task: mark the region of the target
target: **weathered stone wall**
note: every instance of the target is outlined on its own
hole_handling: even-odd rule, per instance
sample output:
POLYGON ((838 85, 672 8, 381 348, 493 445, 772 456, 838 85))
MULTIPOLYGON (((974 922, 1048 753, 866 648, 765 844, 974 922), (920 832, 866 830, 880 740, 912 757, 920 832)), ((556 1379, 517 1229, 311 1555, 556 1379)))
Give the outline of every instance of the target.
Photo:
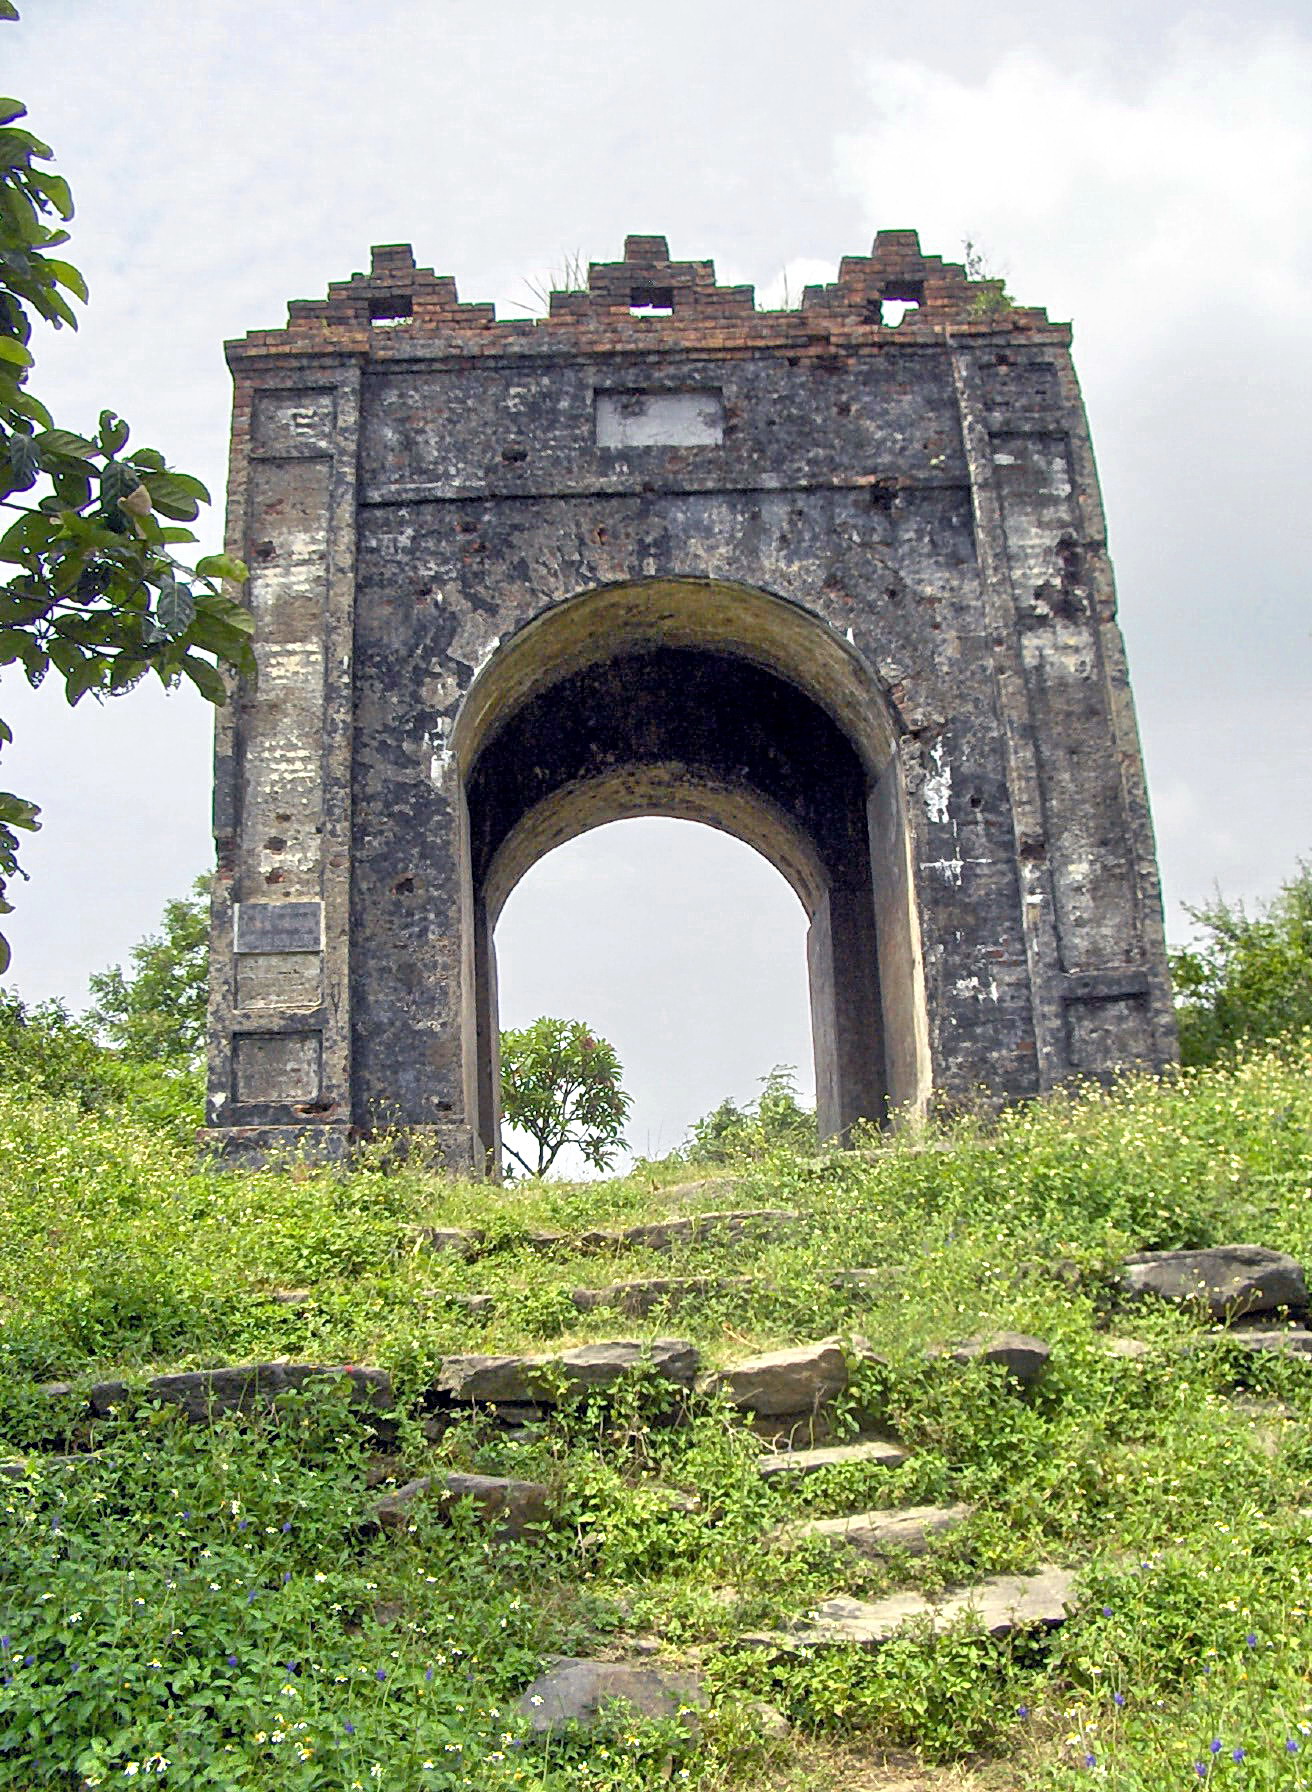
POLYGON ((1029 1095, 1073 1074, 1169 1060, 1174 1044, 1152 839, 1094 469, 1065 329, 921 251, 913 233, 890 231, 794 312, 757 313, 749 289, 717 287, 711 263, 671 263, 662 238, 629 238, 623 262, 592 268, 589 291, 554 295, 548 321, 502 324, 396 249, 376 250, 373 270, 291 309, 289 326, 229 346, 236 382, 230 542, 251 564, 261 672, 219 730, 211 1126, 217 1143, 248 1156, 303 1134, 320 1150, 388 1121, 432 1132, 456 1165, 480 1167, 496 1145, 494 922, 509 888, 543 851, 589 826, 638 812, 692 815, 750 839, 788 876, 808 912, 821 1122, 833 1132, 931 1093, 1029 1095), (890 299, 918 303, 896 327, 882 320, 890 299))

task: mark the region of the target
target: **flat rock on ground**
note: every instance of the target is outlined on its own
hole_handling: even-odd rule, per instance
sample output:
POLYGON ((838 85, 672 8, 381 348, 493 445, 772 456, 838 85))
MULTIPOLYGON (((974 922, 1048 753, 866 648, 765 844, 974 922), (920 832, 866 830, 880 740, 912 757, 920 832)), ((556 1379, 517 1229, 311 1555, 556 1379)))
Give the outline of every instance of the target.
POLYGON ((590 1344, 561 1352, 531 1356, 462 1355, 445 1358, 433 1391, 439 1398, 459 1402, 527 1404, 551 1404, 560 1390, 573 1396, 610 1387, 634 1369, 645 1369, 682 1391, 693 1387, 699 1360, 695 1347, 681 1339, 659 1339, 646 1341, 620 1340, 590 1344))
POLYGON ((797 1521, 780 1528, 776 1535, 778 1542, 797 1543, 815 1539, 845 1545, 864 1555, 881 1556, 893 1549, 903 1549, 915 1556, 925 1554, 932 1536, 943 1535, 956 1528, 970 1516, 972 1508, 964 1503, 945 1507, 926 1506, 877 1510, 845 1516, 797 1521))
POLYGON ((734 1407, 764 1416, 785 1414, 795 1415, 816 1409, 845 1389, 849 1380, 846 1354, 836 1341, 826 1340, 789 1349, 764 1354, 705 1375, 698 1384, 701 1391, 711 1394, 723 1392, 734 1407))
POLYGON ((440 1477, 424 1477, 411 1481, 379 1501, 365 1529, 404 1530, 411 1522, 416 1506, 431 1497, 447 1512, 461 1500, 471 1500, 481 1516, 510 1537, 519 1537, 527 1527, 546 1522, 548 1507, 548 1490, 543 1484, 507 1478, 452 1472, 440 1477))
POLYGON ((92 1411, 100 1417, 134 1396, 179 1405, 190 1420, 203 1421, 218 1413, 248 1410, 267 1403, 281 1393, 300 1388, 317 1378, 348 1378, 352 1405, 388 1412, 394 1403, 391 1379, 383 1369, 279 1362, 255 1363, 154 1376, 141 1390, 119 1381, 96 1384, 88 1390, 87 1399, 92 1411))
POLYGON ((572 1721, 591 1727, 617 1700, 646 1717, 660 1719, 682 1717, 695 1723, 695 1713, 708 1702, 699 1677, 695 1672, 641 1663, 612 1662, 565 1657, 535 1679, 516 1703, 516 1710, 528 1719, 533 1734, 544 1736, 572 1721))
POLYGON ((1239 1244, 1202 1249, 1137 1253, 1126 1259, 1121 1269, 1121 1287, 1131 1296, 1151 1296, 1174 1301, 1202 1301, 1214 1321, 1285 1309, 1300 1316, 1307 1311, 1308 1295, 1303 1268, 1292 1256, 1260 1246, 1239 1244))
POLYGON ((614 1283, 598 1289, 573 1289, 570 1299, 579 1310, 588 1311, 600 1308, 614 1308, 629 1317, 644 1317, 658 1308, 672 1310, 687 1301, 737 1290, 750 1290, 759 1286, 755 1278, 748 1276, 725 1277, 703 1276, 699 1277, 657 1277, 614 1283))
POLYGON ((1254 1354, 1271 1354, 1301 1357, 1312 1357, 1312 1332, 1302 1327, 1280 1328, 1255 1328, 1232 1328, 1224 1334, 1226 1342, 1254 1354))
POLYGON ((890 1468, 900 1467, 908 1458, 909 1452, 894 1441, 881 1438, 867 1438, 848 1444, 809 1449, 770 1451, 759 1458, 758 1470, 762 1478, 793 1477, 803 1478, 827 1468, 849 1464, 864 1464, 890 1468))
POLYGON ((962 1365, 977 1361, 1001 1365, 1010 1377, 1024 1387, 1032 1386, 1041 1375, 1051 1355, 1050 1347, 1042 1340, 1028 1335, 1010 1332, 999 1332, 951 1346, 934 1348, 929 1354, 934 1357, 945 1357, 962 1365))
POLYGON ((890 1639, 902 1625, 912 1620, 927 1621, 935 1632, 973 1616, 985 1631, 999 1639, 1024 1626, 1035 1625, 1051 1628, 1063 1622, 1074 1602, 1072 1573, 1049 1565, 1030 1575, 1000 1575, 932 1601, 915 1591, 900 1592, 873 1603, 842 1597, 821 1603, 808 1618, 778 1634, 743 1637, 742 1643, 799 1648, 845 1643, 874 1649, 890 1639))
POLYGON ((667 1251, 705 1239, 733 1243, 749 1237, 766 1240, 776 1237, 801 1218, 795 1210, 743 1209, 671 1217, 663 1220, 637 1223, 626 1227, 585 1231, 567 1242, 577 1251, 595 1251, 628 1248, 645 1248, 657 1251, 667 1251))

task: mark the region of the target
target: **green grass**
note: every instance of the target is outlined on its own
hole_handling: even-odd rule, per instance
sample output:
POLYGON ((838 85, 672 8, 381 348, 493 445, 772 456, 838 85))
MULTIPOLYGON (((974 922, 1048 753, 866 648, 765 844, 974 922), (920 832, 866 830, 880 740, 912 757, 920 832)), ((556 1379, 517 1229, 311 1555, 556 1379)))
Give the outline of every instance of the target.
POLYGON ((0 1093, 0 1455, 47 1452, 59 1427, 33 1385, 276 1357, 385 1365, 407 1403, 453 1351, 546 1350, 597 1337, 688 1336, 710 1364, 828 1334, 866 1337, 885 1360, 860 1369, 839 1417, 896 1431, 915 1451, 903 1470, 837 1469, 793 1489, 763 1484, 754 1470, 759 1441, 710 1403, 679 1428, 654 1423, 640 1382, 610 1406, 580 1407, 518 1441, 476 1417, 432 1443, 406 1419, 383 1467, 396 1478, 452 1465, 547 1480, 558 1516, 549 1532, 511 1544, 420 1504, 411 1532, 362 1539, 373 1445, 333 1384, 284 1400, 274 1414, 193 1428, 135 1398, 85 1440, 99 1455, 0 1485, 0 1626, 9 1682, 0 1689, 0 1789, 154 1782, 174 1787, 765 1788, 851 1783, 853 1754, 909 1747, 938 1762, 988 1757, 1009 1785, 1311 1786, 1312 1365, 1242 1362, 1190 1312, 1116 1304, 1109 1272, 1126 1250, 1243 1240, 1289 1250, 1312 1266, 1312 1048, 1305 1042, 1176 1080, 1131 1082, 845 1153, 778 1155, 733 1166, 690 1198, 668 1190, 707 1171, 663 1163, 606 1184, 491 1187, 450 1183, 414 1167, 224 1175, 195 1167, 177 1131, 15 1087, 0 1093), (1047 1561, 1080 1569, 1082 1613, 1052 1639, 905 1635, 882 1651, 776 1658, 732 1644, 833 1594, 936 1587, 1047 1561), (550 1654, 630 1651, 639 1637, 703 1668, 714 1702, 695 1740, 656 1724, 528 1746, 509 1706, 550 1654), (767 1532, 791 1516, 960 1499, 976 1514, 923 1559, 874 1563, 818 1546, 768 1548, 767 1532), (800 1223, 775 1242, 700 1241, 677 1252, 534 1253, 529 1231, 574 1232, 679 1211, 753 1205, 795 1208, 800 1223), (753 1283, 641 1321, 573 1308, 568 1290, 644 1275, 753 1275, 753 1283), (1023 1399, 987 1368, 925 1362, 924 1348, 999 1327, 1035 1333, 1054 1347, 1047 1378, 1023 1399), (494 1248, 473 1263, 423 1250, 418 1233, 430 1225, 481 1228, 494 1248), (896 1266, 876 1289, 832 1290, 834 1269, 896 1266), (796 1740, 768 1741, 751 1707, 762 1698, 787 1714, 796 1740), (1107 1356, 1109 1330, 1156 1346, 1140 1361, 1107 1356), (497 1298, 486 1320, 441 1298, 463 1290, 497 1298), (277 1289, 308 1290, 300 1309, 270 1299, 277 1289))

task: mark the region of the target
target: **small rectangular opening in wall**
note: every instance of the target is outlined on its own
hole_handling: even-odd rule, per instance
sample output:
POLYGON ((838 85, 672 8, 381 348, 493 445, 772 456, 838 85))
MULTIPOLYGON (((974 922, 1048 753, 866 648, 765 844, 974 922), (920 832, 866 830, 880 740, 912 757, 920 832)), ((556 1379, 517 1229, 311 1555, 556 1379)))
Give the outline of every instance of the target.
POLYGON ((724 437, 724 408, 722 394, 714 389, 675 391, 614 390, 595 393, 595 425, 597 446, 621 448, 649 446, 697 446, 722 444, 724 437))
POLYGON ((382 295, 369 297, 369 315, 371 323, 386 326, 402 324, 413 320, 413 301, 410 295, 382 295))
POLYGON ((674 306, 673 288, 667 287, 654 287, 638 286, 631 289, 629 306, 631 315, 640 316, 669 316, 673 314, 674 306))
POLYGON ((924 284, 919 281, 889 282, 881 289, 880 304, 881 321, 885 327, 896 327, 902 323, 909 313, 913 313, 922 305, 924 298, 924 284))

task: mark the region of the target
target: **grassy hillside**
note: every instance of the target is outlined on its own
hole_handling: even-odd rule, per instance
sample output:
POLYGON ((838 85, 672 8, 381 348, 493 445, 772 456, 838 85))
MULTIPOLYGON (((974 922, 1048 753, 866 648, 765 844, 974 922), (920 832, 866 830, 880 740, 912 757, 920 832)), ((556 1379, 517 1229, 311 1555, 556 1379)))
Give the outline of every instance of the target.
POLYGON ((1312 1362, 1248 1361, 1193 1312, 1117 1301, 1112 1272, 1126 1251, 1242 1240, 1287 1250, 1312 1267, 1312 1048, 1305 1043, 1169 1082, 1140 1081, 853 1153, 785 1154, 732 1166, 689 1191, 690 1167, 652 1164, 617 1182, 490 1189, 366 1161, 351 1171, 221 1174, 195 1168, 179 1129, 17 1085, 0 1092, 0 1457, 27 1457, 22 1478, 0 1482, 0 1788, 110 1786, 149 1776, 182 1787, 876 1787, 881 1750, 913 1748, 987 1786, 1312 1785, 1312 1362), (904 1468, 841 1467, 786 1489, 757 1476, 760 1440, 717 1401, 699 1401, 686 1425, 653 1424, 642 1378, 610 1405, 581 1404, 517 1435, 484 1414, 429 1439, 411 1403, 451 1353, 544 1351, 594 1338, 684 1336, 710 1365, 829 1334, 866 1339, 883 1361, 858 1357, 837 1424, 875 1423, 912 1449, 904 1468), (1080 1570, 1081 1612, 1050 1638, 906 1633, 881 1650, 782 1655, 734 1646, 835 1594, 937 1587, 1044 1562, 1080 1570), (196 1426, 129 1391, 60 1464, 61 1416, 77 1402, 36 1388, 278 1357, 390 1369, 404 1411, 390 1440, 370 1439, 335 1382, 284 1397, 272 1413, 196 1426), (713 1701, 693 1740, 673 1724, 634 1724, 532 1744, 509 1707, 551 1655, 634 1655, 699 1664, 713 1701), (554 1521, 539 1534, 504 1542, 468 1512, 418 1502, 409 1528, 369 1538, 357 1529, 384 1485, 441 1467, 531 1478, 550 1487, 554 1521), (815 1543, 785 1549, 770 1534, 789 1517, 966 1500, 974 1516, 922 1557, 874 1561, 815 1543), (797 1210, 802 1220, 771 1240, 578 1251, 574 1235, 657 1215, 754 1206, 797 1210), (1000 1328, 1036 1334, 1053 1347, 1045 1379, 1023 1398, 992 1368, 927 1359, 925 1348, 1000 1328), (648 1275, 740 1279, 642 1319, 576 1308, 570 1291, 648 1275), (488 1236, 474 1261, 426 1248, 425 1227, 475 1227, 488 1236), (1109 1354, 1113 1335, 1144 1342, 1139 1356, 1109 1354), (531 1245, 540 1230, 566 1236, 547 1254, 531 1245), (835 1287, 836 1270, 887 1272, 835 1287), (451 1297, 492 1295, 487 1314, 451 1297))

